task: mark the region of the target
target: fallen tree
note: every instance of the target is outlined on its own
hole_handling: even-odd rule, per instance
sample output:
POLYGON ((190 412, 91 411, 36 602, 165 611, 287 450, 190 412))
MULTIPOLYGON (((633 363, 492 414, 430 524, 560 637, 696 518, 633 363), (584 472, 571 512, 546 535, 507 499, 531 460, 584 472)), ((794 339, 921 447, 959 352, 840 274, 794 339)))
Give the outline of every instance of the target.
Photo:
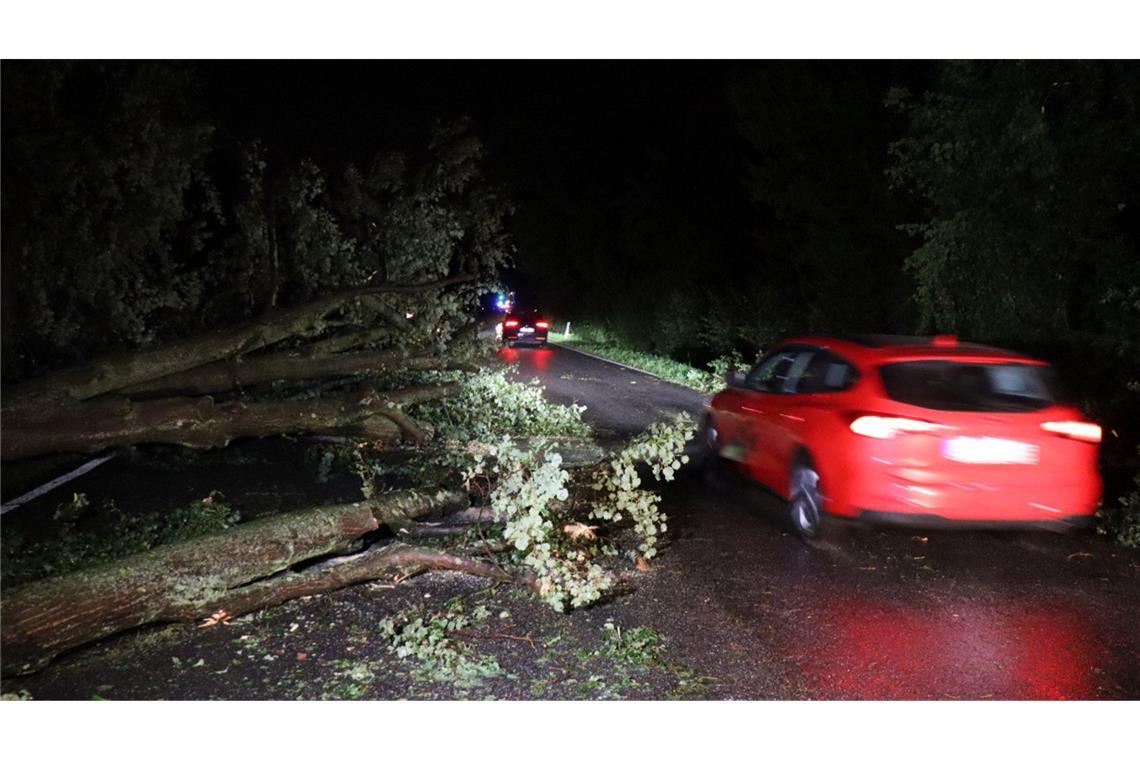
POLYGON ((238 402, 217 405, 210 396, 199 398, 183 397, 145 401, 118 399, 88 402, 38 414, 13 410, 4 420, 4 435, 0 443, 0 457, 9 460, 62 451, 94 453, 113 447, 150 443, 173 444, 196 448, 223 447, 236 438, 298 433, 357 435, 381 442, 395 443, 405 436, 418 443, 426 437, 420 426, 401 412, 399 406, 455 394, 460 388, 455 383, 409 388, 385 394, 370 391, 349 396, 288 401, 238 402))
MULTIPOLYGON (((242 145, 223 161, 206 161, 209 149, 197 138, 155 149, 166 109, 146 114, 148 127, 130 135, 95 118, 68 126, 53 150, 50 168, 27 140, 14 143, 22 186, 4 196, 21 207, 5 230, 5 274, 4 389, 0 405, 0 456, 5 460, 155 443, 201 448, 224 446, 235 438, 310 433, 349 439, 328 461, 362 452, 382 457, 402 448, 415 464, 400 484, 436 483, 432 469, 460 483, 456 429, 474 429, 499 435, 584 435, 578 411, 548 415, 532 428, 518 424, 533 412, 535 388, 500 401, 505 379, 439 377, 434 369, 473 369, 479 358, 472 315, 478 296, 494 287, 512 249, 504 223, 512 208, 504 193, 482 178, 482 144, 460 123, 435 127, 424 152, 378 154, 363 170, 348 164, 332 174, 308 160, 275 166, 260 145, 242 145), (151 171, 153 154, 164 160, 169 170, 151 171), (192 156, 178 151, 188 145, 201 146, 192 156), (75 145, 96 146, 78 156, 75 145)), ((366 579, 390 566, 448 567, 504 579, 504 572, 475 559, 395 543, 343 558, 382 525, 398 528, 440 508, 467 505, 463 492, 391 492, 386 469, 374 461, 363 477, 368 503, 293 512, 176 544, 152 544, 144 552, 93 568, 5 588, 0 608, 4 672, 32 666, 76 646, 146 623, 234 614, 366 579)), ((56 112, 58 90, 28 80, 26 94, 41 106, 24 113, 28 134, 57 134, 36 126, 35 114, 56 112)), ((138 94, 103 104, 117 114, 149 101, 138 94)), ((55 74, 85 87, 91 83, 68 65, 55 74)), ((578 463, 598 460, 592 449, 576 455, 578 463)))
POLYGON ((602 571, 590 562, 598 554, 601 526, 578 522, 584 516, 613 523, 626 513, 643 542, 639 551, 651 557, 654 533, 665 521, 655 511, 656 498, 632 485, 632 457, 642 458, 657 472, 673 470, 682 439, 653 432, 622 452, 608 454, 594 442, 572 437, 505 439, 493 450, 504 468, 499 476, 516 481, 504 489, 471 488, 476 481, 492 484, 481 475, 485 444, 474 444, 476 469, 466 474, 467 486, 482 506, 473 507, 467 490, 440 488, 376 492, 375 484, 365 487, 368 501, 311 508, 241 524, 225 531, 162 546, 118 560, 6 589, 0 604, 0 644, 5 675, 33 672, 71 649, 150 623, 202 621, 207 626, 303 596, 324 593, 397 573, 404 577, 428 570, 450 570, 523 585, 561 609, 565 601, 579 607, 629 577, 627 572, 602 571), (514 552, 508 563, 404 542, 415 536, 441 537, 468 534, 475 528, 480 541, 466 540, 466 551, 485 556, 507 551, 514 552), (575 499, 540 485, 545 478, 567 484, 571 477, 563 464, 583 474, 575 499), (624 482, 619 494, 588 496, 612 487, 624 482), (495 527, 504 537, 485 539, 483 531, 495 527), (398 538, 385 540, 377 531, 385 526, 398 538), (420 521, 448 516, 447 525, 420 521), (516 500, 529 492, 538 502, 516 500))
MULTIPOLYGON (((449 490, 411 490, 380 494, 368 502, 319 507, 257 520, 217 534, 174 544, 93 568, 6 589, 0 604, 0 639, 4 674, 28 672, 44 665, 60 653, 119 632, 150 623, 200 620, 221 610, 234 616, 310 593, 326 591, 377 577, 391 566, 432 564, 428 554, 412 552, 365 553, 364 558, 291 573, 289 569, 302 562, 342 553, 396 515, 409 520, 461 509, 469 503, 466 492, 449 490)), ((441 555, 435 558, 441 568, 450 561, 441 555)))
POLYGON ((308 303, 275 311, 235 327, 222 328, 152 348, 111 355, 27 381, 5 393, 3 409, 26 407, 36 408, 54 404, 83 401, 118 390, 182 372, 223 359, 244 355, 291 338, 311 337, 338 323, 329 319, 330 314, 354 298, 385 293, 424 293, 475 280, 476 275, 464 274, 424 283, 376 285, 335 292, 308 303))
POLYGON ((307 305, 280 310, 238 327, 186 339, 154 349, 103 358, 28 382, 5 393, 0 419, 5 434, 0 445, 0 458, 7 461, 57 452, 95 453, 113 447, 155 442, 201 448, 224 446, 239 437, 300 433, 360 435, 392 444, 404 437, 421 444, 427 436, 423 428, 400 410, 400 406, 455 393, 456 385, 440 385, 299 400, 232 401, 216 403, 212 394, 240 394, 251 388, 281 384, 296 385, 335 377, 374 378, 410 370, 475 369, 471 363, 449 355, 449 348, 474 333, 461 328, 442 349, 412 351, 425 340, 410 324, 359 329, 282 351, 243 356, 275 343, 318 335, 330 325, 326 317, 360 294, 429 292, 472 280, 465 274, 422 284, 376 286, 332 294, 307 305), (386 336, 389 349, 335 353, 386 336))
MULTIPOLYGON (((4 674, 25 673, 40 668, 61 653, 135 627, 158 622, 193 622, 213 616, 234 617, 303 596, 322 593, 382 577, 397 568, 405 575, 436 569, 452 570, 525 585, 537 592, 538 582, 532 573, 519 569, 509 571, 482 559, 391 540, 347 555, 384 525, 400 538, 463 534, 480 524, 482 530, 500 522, 491 509, 471 507, 467 491, 446 488, 379 491, 370 488, 368 501, 304 509, 241 524, 225 531, 164 546, 90 568, 6 588, 0 603, 0 644, 4 674), (449 525, 416 522, 448 516, 449 525)), ((604 450, 587 438, 521 438, 519 447, 559 452, 573 468, 589 468, 603 462, 604 450)), ((495 542, 482 542, 473 548, 485 553, 495 542)), ((496 552, 509 548, 509 544, 498 542, 496 552)))

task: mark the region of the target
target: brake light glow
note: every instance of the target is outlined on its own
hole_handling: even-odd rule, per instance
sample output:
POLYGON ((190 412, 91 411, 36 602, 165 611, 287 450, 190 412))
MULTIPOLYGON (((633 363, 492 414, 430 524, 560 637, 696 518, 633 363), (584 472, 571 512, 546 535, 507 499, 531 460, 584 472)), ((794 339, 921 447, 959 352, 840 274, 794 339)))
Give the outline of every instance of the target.
POLYGON ((505 326, 510 327, 515 327, 519 325, 519 321, 516 319, 510 319, 505 321, 505 326))
POLYGON ((549 328, 549 323, 545 321, 539 321, 537 322, 536 323, 536 327, 545 329, 549 328))
POLYGON ((889 439, 903 433, 927 433, 949 429, 948 426, 907 418, 884 417, 876 416, 860 416, 850 424, 850 429, 857 434, 868 437, 879 439, 889 439))
POLYGON ((1082 441, 1098 443, 1102 440, 1102 430, 1100 426, 1094 423, 1071 421, 1042 422, 1041 427, 1045 431, 1082 441))

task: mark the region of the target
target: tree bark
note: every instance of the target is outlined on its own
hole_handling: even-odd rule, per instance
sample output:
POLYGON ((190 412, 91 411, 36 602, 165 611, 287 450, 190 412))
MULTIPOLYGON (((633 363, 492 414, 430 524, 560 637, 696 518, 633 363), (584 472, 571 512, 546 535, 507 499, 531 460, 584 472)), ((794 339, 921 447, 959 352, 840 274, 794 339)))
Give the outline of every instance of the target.
POLYGON ((386 513, 420 517, 460 508, 469 502, 463 491, 388 491, 369 503, 335 505, 275 516, 238 526, 222 533, 185 541, 78 572, 6 589, 0 604, 0 638, 4 674, 31 672, 64 651, 140 625, 168 621, 188 621, 202 618, 221 610, 238 615, 297 596, 338 587, 366 579, 377 561, 332 561, 319 569, 279 575, 297 563, 343 551, 363 536, 378 529, 386 513))
POLYGON ((226 358, 251 352, 292 337, 316 335, 324 329, 326 316, 350 298, 388 293, 418 293, 439 289, 474 279, 476 275, 459 275, 433 282, 405 285, 377 285, 341 291, 296 307, 276 310, 262 317, 234 327, 217 329, 205 334, 176 341, 155 348, 115 354, 25 382, 5 393, 3 401, 4 410, 20 407, 43 407, 54 403, 84 401, 121 388, 143 383, 226 358))
POLYGON ((410 357, 398 349, 383 351, 363 351, 318 357, 298 352, 284 352, 247 358, 236 357, 116 390, 116 395, 139 397, 167 395, 203 395, 247 388, 279 381, 296 381, 329 378, 341 375, 383 375, 407 365, 421 364, 422 356, 410 357))
POLYGON ((445 384, 400 390, 383 395, 370 392, 343 397, 269 402, 215 404, 210 397, 163 399, 137 402, 124 399, 110 399, 70 405, 54 413, 42 414, 13 410, 4 419, 4 434, 0 441, 0 458, 6 461, 56 452, 94 453, 113 447, 149 443, 175 444, 197 448, 223 447, 236 438, 295 433, 334 433, 365 436, 388 442, 399 441, 406 419, 397 406, 441 397, 459 392, 459 384, 445 384))
POLYGON ((382 326, 368 329, 355 329, 311 343, 299 349, 300 353, 312 357, 321 357, 347 351, 363 345, 378 342, 393 335, 396 331, 390 326, 382 326))

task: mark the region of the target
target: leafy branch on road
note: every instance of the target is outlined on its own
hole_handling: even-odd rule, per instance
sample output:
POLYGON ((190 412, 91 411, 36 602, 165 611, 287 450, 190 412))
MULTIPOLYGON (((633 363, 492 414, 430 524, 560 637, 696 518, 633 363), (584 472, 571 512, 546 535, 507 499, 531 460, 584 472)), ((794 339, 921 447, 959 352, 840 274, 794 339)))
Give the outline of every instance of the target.
POLYGON ((586 526, 579 518, 584 514, 586 520, 605 520, 613 526, 627 521, 638 541, 639 558, 652 558, 656 553, 659 534, 665 531, 665 515, 659 511, 660 495, 644 489, 636 467, 646 464, 655 480, 669 480, 688 459, 682 450, 696 429, 689 415, 681 414, 666 423, 657 423, 584 477, 576 477, 563 468, 561 454, 542 447, 523 452, 507 438, 494 443, 474 443, 469 449, 473 460, 462 475, 467 489, 489 492, 488 502, 496 519, 505 522, 503 537, 515 551, 517 562, 534 577, 539 595, 558 611, 592 604, 615 585, 619 575, 597 562, 599 555, 616 555, 619 551, 616 541, 593 543, 590 538, 598 539, 595 526, 586 526))

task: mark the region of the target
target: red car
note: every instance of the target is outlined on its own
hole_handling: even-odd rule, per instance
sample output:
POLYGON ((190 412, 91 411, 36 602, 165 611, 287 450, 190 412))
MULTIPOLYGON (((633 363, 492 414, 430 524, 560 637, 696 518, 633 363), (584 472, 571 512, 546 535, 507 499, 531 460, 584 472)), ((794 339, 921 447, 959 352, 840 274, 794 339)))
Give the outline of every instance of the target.
POLYGON ((798 338, 784 342, 765 355, 750 372, 731 375, 729 387, 712 398, 703 429, 711 465, 726 461, 788 500, 791 520, 798 534, 810 541, 822 538, 845 518, 928 527, 1040 527, 1063 529, 1085 524, 1098 506, 1102 486, 1096 463, 1102 430, 1061 399, 1048 364, 1002 349, 958 342, 954 337, 859 336, 798 338))
POLYGON ((500 336, 502 342, 507 345, 512 346, 517 342, 531 342, 543 345, 547 343, 549 327, 549 322, 536 311, 522 311, 507 314, 501 323, 500 336))

